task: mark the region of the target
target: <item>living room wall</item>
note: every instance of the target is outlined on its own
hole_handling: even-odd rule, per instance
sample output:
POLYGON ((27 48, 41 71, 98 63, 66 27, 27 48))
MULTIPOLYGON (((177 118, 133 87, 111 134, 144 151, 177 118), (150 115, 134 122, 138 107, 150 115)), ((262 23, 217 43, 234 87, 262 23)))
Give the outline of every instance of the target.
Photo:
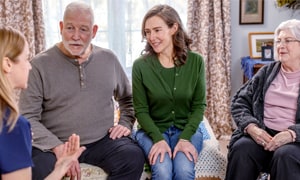
POLYGON ((231 91, 231 95, 234 95, 235 93, 242 84, 243 76, 243 72, 241 68, 241 57, 249 55, 248 36, 248 32, 273 32, 278 25, 283 21, 290 19, 300 19, 300 9, 295 11, 287 8, 279 8, 275 6, 275 0, 264 0, 264 24, 244 25, 239 25, 239 0, 232 0, 231 7, 231 23, 232 45, 231 52, 232 56, 231 75, 231 83, 232 87, 231 91))

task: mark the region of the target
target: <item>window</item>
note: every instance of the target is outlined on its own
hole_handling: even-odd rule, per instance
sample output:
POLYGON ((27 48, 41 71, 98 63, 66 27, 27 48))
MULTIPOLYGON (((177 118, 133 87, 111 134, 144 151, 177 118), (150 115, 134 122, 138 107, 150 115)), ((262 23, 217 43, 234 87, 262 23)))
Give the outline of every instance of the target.
MULTIPOLYGON (((134 60, 138 58, 141 52, 144 48, 144 43, 142 43, 141 29, 142 19, 144 15, 150 8, 156 4, 168 4, 175 8, 181 17, 184 25, 187 21, 187 1, 169 0, 83 0, 90 4, 94 10, 95 22, 99 27, 96 37, 93 39, 92 43, 98 46, 111 49, 115 53, 129 78, 131 75, 131 68, 134 60)), ((59 29, 59 23, 62 19, 65 6, 73 0, 43 0, 43 10, 45 23, 46 39, 46 48, 50 47, 61 40, 59 29)))

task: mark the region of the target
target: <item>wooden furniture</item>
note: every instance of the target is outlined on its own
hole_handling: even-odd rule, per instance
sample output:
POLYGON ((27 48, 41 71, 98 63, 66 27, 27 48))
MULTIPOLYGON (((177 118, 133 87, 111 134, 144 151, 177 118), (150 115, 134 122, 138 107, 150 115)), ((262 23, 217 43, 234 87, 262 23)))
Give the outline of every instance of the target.
POLYGON ((241 58, 241 64, 243 71, 243 83, 247 82, 250 79, 256 74, 259 69, 265 65, 270 63, 274 61, 263 61, 260 59, 251 59, 250 56, 246 56, 241 58))
MULTIPOLYGON (((257 73, 258 70, 266 64, 254 64, 253 69, 253 75, 257 73)), ((247 82, 249 80, 247 76, 244 74, 243 77, 243 83, 247 82)))

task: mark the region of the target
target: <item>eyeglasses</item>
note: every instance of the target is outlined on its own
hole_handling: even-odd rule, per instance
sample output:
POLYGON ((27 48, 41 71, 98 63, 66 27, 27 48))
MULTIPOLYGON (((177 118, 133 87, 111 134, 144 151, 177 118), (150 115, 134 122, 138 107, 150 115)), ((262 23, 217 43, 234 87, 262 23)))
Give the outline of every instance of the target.
POLYGON ((300 40, 292 39, 287 39, 285 40, 276 40, 275 43, 277 45, 288 45, 293 42, 300 42, 300 40))

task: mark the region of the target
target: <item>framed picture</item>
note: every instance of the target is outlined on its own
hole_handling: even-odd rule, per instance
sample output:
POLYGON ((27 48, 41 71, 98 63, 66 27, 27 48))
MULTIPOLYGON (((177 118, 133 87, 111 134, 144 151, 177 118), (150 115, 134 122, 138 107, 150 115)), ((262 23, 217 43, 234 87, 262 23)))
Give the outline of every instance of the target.
POLYGON ((248 34, 248 38, 249 50, 250 58, 260 58, 262 57, 262 53, 261 47, 264 46, 273 46, 274 42, 274 33, 272 32, 251 32, 248 34))
POLYGON ((273 61, 274 59, 273 50, 273 46, 263 46, 261 47, 262 51, 262 61, 273 61))
POLYGON ((240 0, 239 17, 239 23, 240 25, 247 24, 263 24, 264 22, 264 0, 240 0))

